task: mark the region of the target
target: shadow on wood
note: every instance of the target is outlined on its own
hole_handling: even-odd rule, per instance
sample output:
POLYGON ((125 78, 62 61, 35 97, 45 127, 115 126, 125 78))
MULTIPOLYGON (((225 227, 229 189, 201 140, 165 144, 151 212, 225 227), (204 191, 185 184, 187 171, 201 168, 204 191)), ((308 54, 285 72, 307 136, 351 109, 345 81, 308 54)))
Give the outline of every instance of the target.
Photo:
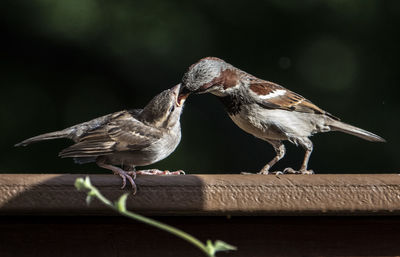
MULTIPOLYGON (((330 175, 296 176, 222 175, 195 175, 189 176, 160 177, 144 176, 138 178, 138 194, 128 199, 128 209, 149 215, 159 215, 155 218, 184 230, 204 241, 208 239, 225 241, 240 248, 235 252, 221 253, 217 256, 379 256, 400 256, 400 220, 397 215, 400 211, 400 175, 330 175)), ((86 175, 0 175, 0 256, 111 256, 203 256, 200 251, 181 239, 159 230, 117 215, 95 200, 89 207, 85 202, 85 193, 77 191, 73 185, 76 178, 86 175)), ((110 199, 115 200, 125 191, 120 189, 121 182, 119 177, 111 175, 91 175, 92 182, 110 199)))

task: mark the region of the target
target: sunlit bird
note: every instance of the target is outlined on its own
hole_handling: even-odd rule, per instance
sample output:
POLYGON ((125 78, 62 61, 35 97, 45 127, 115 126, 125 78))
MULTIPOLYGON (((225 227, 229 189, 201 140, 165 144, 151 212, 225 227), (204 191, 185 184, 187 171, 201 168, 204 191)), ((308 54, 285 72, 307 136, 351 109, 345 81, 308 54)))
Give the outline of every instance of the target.
POLYGON ((60 157, 73 157, 77 164, 96 162, 98 166, 111 170, 123 179, 122 189, 126 184, 126 178, 130 181, 135 193, 136 187, 134 180, 137 174, 180 174, 184 171, 169 172, 155 169, 136 171, 135 167, 153 164, 169 156, 177 147, 181 138, 180 118, 185 100, 187 95, 179 95, 180 83, 174 87, 164 91, 156 96, 142 109, 126 110, 110 114, 58 131, 44 134, 27 139, 14 146, 24 146, 39 141, 62 138, 71 139, 76 143, 58 153, 60 157))
POLYGON ((306 152, 300 170, 295 170, 287 167, 283 172, 292 173, 313 174, 312 170, 307 169, 308 162, 313 149, 313 145, 309 137, 316 133, 332 131, 339 131, 353 135, 372 142, 386 142, 383 138, 360 128, 341 122, 338 118, 323 110, 302 96, 274 83, 260 79, 229 64, 219 58, 207 57, 192 65, 184 75, 182 81, 182 93, 210 93, 217 96, 223 104, 229 116, 235 124, 243 130, 271 144, 277 155, 261 169, 260 174, 268 174, 271 167, 285 156, 285 147, 282 141, 287 140, 304 148, 306 152))

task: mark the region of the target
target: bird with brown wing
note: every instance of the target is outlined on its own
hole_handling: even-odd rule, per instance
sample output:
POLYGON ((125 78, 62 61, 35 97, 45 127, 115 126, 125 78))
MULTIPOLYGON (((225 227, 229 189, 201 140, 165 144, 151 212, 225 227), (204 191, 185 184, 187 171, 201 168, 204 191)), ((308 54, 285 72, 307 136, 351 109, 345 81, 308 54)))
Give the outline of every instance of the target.
POLYGON ((275 83, 260 79, 243 71, 216 57, 206 57, 192 65, 183 76, 181 94, 196 93, 210 93, 217 96, 223 104, 229 116, 235 124, 243 130, 271 144, 277 155, 261 169, 260 174, 268 174, 271 167, 285 155, 285 147, 282 141, 287 140, 304 148, 306 152, 303 162, 299 170, 286 167, 285 172, 292 173, 313 174, 312 170, 307 169, 308 162, 313 149, 313 145, 309 137, 316 133, 332 131, 339 131, 353 135, 372 142, 386 142, 383 138, 360 128, 341 122, 338 118, 323 110, 305 98, 275 83))
POLYGON ((153 164, 169 156, 177 147, 181 138, 180 118, 185 100, 187 95, 179 95, 180 83, 174 87, 164 91, 156 96, 142 109, 125 110, 107 115, 58 131, 44 134, 27 139, 14 146, 24 146, 39 141, 62 138, 67 138, 72 140, 76 143, 58 153, 61 158, 72 157, 77 164, 96 162, 98 166, 111 170, 122 178, 123 182, 122 188, 125 188, 127 178, 132 186, 135 194, 136 188, 134 180, 137 174, 180 174, 184 171, 173 172, 156 170, 156 169, 136 171, 135 167, 153 164))

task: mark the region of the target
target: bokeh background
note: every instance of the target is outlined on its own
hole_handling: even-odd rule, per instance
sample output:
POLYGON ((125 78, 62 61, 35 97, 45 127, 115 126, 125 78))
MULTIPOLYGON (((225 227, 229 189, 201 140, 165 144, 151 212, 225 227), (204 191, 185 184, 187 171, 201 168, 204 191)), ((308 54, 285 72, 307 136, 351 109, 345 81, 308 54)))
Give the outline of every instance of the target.
MULTIPOLYGON (((400 78, 399 62, 400 58, 399 47, 400 2, 379 0, 235 1, 163 1, 43 0, 21 1, 2 1, 0 11, 1 50, 0 55, 0 134, 0 172, 47 172, 51 173, 78 172, 109 172, 98 168, 95 164, 77 165, 70 159, 61 159, 56 156, 59 151, 71 143, 67 140, 48 141, 23 148, 13 148, 14 144, 26 138, 42 133, 56 130, 122 109, 143 107, 152 97, 164 89, 177 84, 188 67, 202 57, 217 56, 254 75, 280 84, 306 97, 322 108, 350 123, 379 134, 389 141, 385 144, 372 143, 337 132, 313 136, 314 150, 309 166, 318 173, 373 173, 398 172, 400 158, 398 154, 399 136, 399 103, 398 90, 400 78)), ((199 95, 188 98, 182 118, 183 139, 175 153, 165 160, 151 166, 163 169, 182 169, 190 173, 238 173, 242 171, 257 171, 275 155, 272 147, 237 128, 224 112, 222 104, 212 95, 199 95)), ((287 155, 275 168, 280 169, 290 166, 298 169, 303 156, 304 150, 287 143, 287 155)))

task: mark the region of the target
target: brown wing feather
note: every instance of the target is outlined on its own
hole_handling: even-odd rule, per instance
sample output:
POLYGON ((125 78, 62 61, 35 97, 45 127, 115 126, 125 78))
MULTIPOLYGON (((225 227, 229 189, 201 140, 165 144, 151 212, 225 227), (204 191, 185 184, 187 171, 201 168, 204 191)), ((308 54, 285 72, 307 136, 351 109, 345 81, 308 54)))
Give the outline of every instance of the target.
POLYGON ((148 146, 152 143, 158 140, 162 136, 162 132, 156 128, 150 127, 136 120, 126 121, 128 120, 122 120, 109 127, 108 133, 109 137, 114 141, 118 142, 118 145, 115 146, 118 151, 139 150, 148 146))
POLYGON ((67 148, 60 152, 59 156, 64 157, 86 157, 111 154, 116 151, 125 151, 141 149, 148 146, 155 141, 161 136, 161 132, 144 124, 136 119, 128 112, 126 112, 117 114, 105 124, 93 130, 89 131, 79 139, 77 143, 67 148))
POLYGON ((110 154, 114 152, 113 147, 115 143, 116 142, 110 141, 100 142, 94 142, 87 141, 83 142, 79 142, 61 151, 59 154, 60 157, 92 157, 102 155, 106 155, 110 154))
POLYGON ((321 109, 317 106, 305 98, 298 94, 286 89, 279 85, 272 82, 261 80, 256 79, 252 79, 249 88, 251 91, 259 95, 264 96, 271 95, 271 97, 266 99, 261 100, 260 104, 268 108, 277 108, 290 111, 304 112, 311 113, 324 114, 329 116, 335 119, 339 120, 338 118, 321 109), (282 95, 277 92, 283 92, 283 90, 285 91, 282 95), (277 93, 275 96, 274 93, 277 93))

